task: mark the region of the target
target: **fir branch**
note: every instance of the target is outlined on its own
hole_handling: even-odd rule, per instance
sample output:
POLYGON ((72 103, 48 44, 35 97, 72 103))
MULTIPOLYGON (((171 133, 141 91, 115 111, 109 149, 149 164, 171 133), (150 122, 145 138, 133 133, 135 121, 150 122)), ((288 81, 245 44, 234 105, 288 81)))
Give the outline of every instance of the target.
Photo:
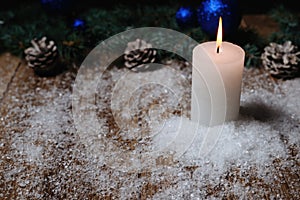
POLYGON ((300 44, 300 26, 299 22, 300 18, 297 14, 289 10, 282 5, 279 6, 271 10, 269 14, 279 25, 280 30, 279 31, 272 34, 269 39, 270 42, 283 43, 288 40, 292 41, 294 45, 295 44, 299 46, 300 44))
POLYGON ((261 62, 261 54, 262 50, 255 44, 253 44, 247 43, 247 44, 243 46, 243 48, 245 52, 245 66, 249 68, 250 67, 260 66, 261 62))
MULTIPOLYGON (((138 3, 134 5, 120 5, 110 8, 92 8, 80 13, 77 17, 86 20, 86 28, 82 30, 74 30, 70 21, 70 16, 54 15, 49 14, 36 3, 24 6, 24 9, 18 9, 6 12, 0 12, 0 20, 4 22, 0 27, 0 39, 1 51, 8 51, 20 56, 22 56, 24 49, 30 45, 30 41, 34 38, 38 38, 45 36, 56 42, 61 56, 63 60, 69 63, 75 62, 80 63, 89 52, 100 42, 114 35, 132 28, 147 27, 163 27, 181 32, 189 36, 200 43, 209 40, 208 36, 199 27, 182 30, 176 23, 175 15, 179 5, 170 6, 166 4, 162 5, 153 5, 149 4, 145 5, 138 3)), ((272 35, 268 41, 281 42, 290 40, 299 47, 300 43, 299 16, 295 15, 282 6, 271 12, 272 17, 278 21, 280 25, 280 31, 272 35)), ((267 42, 258 35, 255 31, 246 29, 240 29, 236 34, 227 39, 232 42, 242 46, 246 52, 246 60, 245 64, 247 67, 260 65, 260 55, 267 42)), ((117 38, 111 48, 116 48, 123 45, 125 49, 127 43, 135 37, 128 35, 128 38, 117 38)), ((168 42, 165 38, 158 34, 148 38, 153 38, 150 43, 164 44, 168 42)), ((162 52, 158 52, 160 57, 177 57, 175 55, 161 51, 162 52)), ((182 52, 190 52, 192 47, 181 44, 182 52)))

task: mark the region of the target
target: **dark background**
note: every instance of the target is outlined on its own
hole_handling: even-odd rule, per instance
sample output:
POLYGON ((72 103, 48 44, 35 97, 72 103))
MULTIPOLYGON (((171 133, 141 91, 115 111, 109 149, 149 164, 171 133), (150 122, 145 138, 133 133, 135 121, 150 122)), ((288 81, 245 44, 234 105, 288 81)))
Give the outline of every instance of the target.
MULTIPOLYGON (((101 0, 68 0, 75 4, 79 5, 78 9, 83 9, 93 7, 105 7, 107 8, 112 7, 118 4, 128 4, 133 6, 137 4, 164 5, 168 5, 172 6, 173 5, 177 6, 181 5, 185 6, 186 5, 195 6, 199 5, 202 1, 190 0, 164 0, 166 1, 158 0, 107 0, 109 1, 101 0)), ((279 5, 283 5, 287 8, 294 12, 300 12, 300 7, 297 5, 299 1, 293 0, 238 0, 242 13, 247 14, 263 14, 268 12, 272 8, 279 5)), ((39 4, 40 0, 9 0, 0 6, 0 10, 7 10, 15 8, 21 4, 26 4, 35 2, 39 4)))

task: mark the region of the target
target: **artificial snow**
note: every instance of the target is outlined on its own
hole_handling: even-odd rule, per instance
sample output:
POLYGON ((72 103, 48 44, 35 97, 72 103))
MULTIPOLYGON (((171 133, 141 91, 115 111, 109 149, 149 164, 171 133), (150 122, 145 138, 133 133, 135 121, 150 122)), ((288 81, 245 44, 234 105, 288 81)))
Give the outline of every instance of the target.
MULTIPOLYGON (((189 121, 190 97, 190 72, 184 70, 181 74, 179 69, 161 68, 160 70, 140 73, 127 72, 123 69, 111 69, 110 76, 99 83, 96 105, 99 112, 103 112, 99 120, 100 126, 94 134, 83 137, 74 126, 72 115, 72 91, 64 88, 38 89, 38 95, 46 99, 51 98, 51 102, 34 105, 26 101, 27 95, 18 97, 17 101, 23 101, 23 108, 12 108, 8 116, 18 115, 25 118, 16 125, 22 129, 12 128, 12 123, 1 122, 8 132, 2 135, 0 146, 9 145, 9 151, 1 155, 1 162, 11 163, 1 170, 3 174, 1 182, 7 187, 0 189, 0 198, 7 197, 16 182, 15 199, 90 199, 94 197, 117 199, 140 199, 142 195, 150 199, 194 199, 231 197, 239 199, 262 198, 267 194, 270 199, 278 199, 282 197, 280 191, 275 189, 271 191, 272 187, 276 188, 276 180, 282 181, 284 172, 277 169, 281 167, 295 173, 299 172, 299 153, 294 154, 291 160, 290 147, 299 151, 300 143, 300 100, 300 79, 283 81, 276 84, 273 91, 262 87, 244 88, 241 97, 241 107, 239 119, 210 129, 204 126, 198 126, 189 121), (115 120, 119 129, 112 128, 108 119, 115 120), (114 86, 112 95, 106 92, 110 86, 114 86), (110 105, 112 113, 104 111, 110 105), (105 115, 111 116, 105 120, 105 115), (108 96, 112 101, 107 101, 108 96)), ((290 181, 291 193, 296 200, 300 198, 299 187, 292 188, 295 182, 290 181)))

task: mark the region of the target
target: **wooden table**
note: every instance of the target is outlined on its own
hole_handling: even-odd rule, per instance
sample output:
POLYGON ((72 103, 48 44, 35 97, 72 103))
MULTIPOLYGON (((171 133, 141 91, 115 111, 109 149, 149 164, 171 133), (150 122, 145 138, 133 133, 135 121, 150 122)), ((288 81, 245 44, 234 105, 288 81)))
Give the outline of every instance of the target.
MULTIPOLYGON (((113 199, 120 196, 122 179, 113 187, 108 184, 103 189, 99 190, 85 178, 77 176, 76 169, 84 170, 86 162, 82 159, 77 159, 71 156, 80 154, 82 152, 76 152, 74 141, 74 132, 65 130, 62 127, 62 132, 56 135, 62 135, 66 140, 62 139, 64 146, 58 146, 58 144, 52 141, 48 141, 47 145, 51 150, 50 154, 43 155, 46 163, 48 158, 54 159, 51 166, 40 166, 36 163, 26 162, 22 159, 22 152, 18 152, 14 146, 10 146, 15 142, 15 134, 22 134, 28 127, 28 123, 23 123, 30 117, 26 111, 32 109, 27 106, 30 105, 35 106, 40 108, 45 107, 56 98, 61 96, 65 93, 70 93, 76 74, 75 72, 67 71, 54 77, 40 77, 34 74, 33 70, 27 67, 25 62, 16 57, 6 53, 0 56, 0 150, 1 154, 0 167, 0 199, 23 199, 22 197, 30 195, 30 199, 113 199), (26 182, 27 177, 31 177, 30 180, 35 180, 35 183, 26 182)), ((234 195, 228 188, 233 188, 237 183, 251 189, 245 191, 245 195, 246 199, 272 199, 299 199, 300 195, 300 171, 299 146, 291 146, 289 149, 289 158, 297 170, 292 170, 279 160, 275 160, 272 166, 273 178, 273 185, 266 183, 261 177, 257 177, 255 172, 251 169, 245 174, 241 174, 236 168, 221 177, 227 185, 226 188, 223 184, 211 185, 207 185, 202 188, 205 192, 206 198, 210 199, 214 197, 220 199, 240 199, 240 197, 234 195), (224 196, 219 196, 221 192, 224 196)), ((160 191, 166 190, 175 184, 170 177, 165 177, 160 180, 151 180, 151 172, 140 172, 136 174, 128 174, 133 179, 141 179, 145 180, 141 187, 138 194, 134 193, 132 199, 144 199, 152 197, 160 191)), ((262 35, 266 35, 275 30, 277 26, 274 22, 269 23, 270 19, 265 16, 250 16, 244 16, 244 22, 249 26, 256 28, 262 35), (264 24, 270 24, 270 27, 265 27, 264 24)), ((245 78, 250 78, 254 76, 261 78, 264 73, 263 69, 259 68, 245 70, 245 78)), ((107 166, 99 166, 100 170, 107 172, 106 174, 114 174, 115 172, 107 166)), ((184 173, 191 174, 191 178, 196 166, 185 167, 184 173)), ((71 112, 71 106, 66 104, 65 113, 71 112)), ((72 123, 71 118, 68 118, 70 125, 72 128, 72 123)), ((277 84, 274 79, 272 84, 277 84)))

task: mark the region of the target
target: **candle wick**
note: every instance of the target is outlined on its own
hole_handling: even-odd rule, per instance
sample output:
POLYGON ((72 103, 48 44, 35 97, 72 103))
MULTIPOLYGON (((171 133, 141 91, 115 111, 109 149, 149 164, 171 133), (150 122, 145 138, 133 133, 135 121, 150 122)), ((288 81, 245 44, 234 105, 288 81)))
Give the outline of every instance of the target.
POLYGON ((220 51, 220 46, 218 46, 217 49, 217 53, 221 52, 220 51))

